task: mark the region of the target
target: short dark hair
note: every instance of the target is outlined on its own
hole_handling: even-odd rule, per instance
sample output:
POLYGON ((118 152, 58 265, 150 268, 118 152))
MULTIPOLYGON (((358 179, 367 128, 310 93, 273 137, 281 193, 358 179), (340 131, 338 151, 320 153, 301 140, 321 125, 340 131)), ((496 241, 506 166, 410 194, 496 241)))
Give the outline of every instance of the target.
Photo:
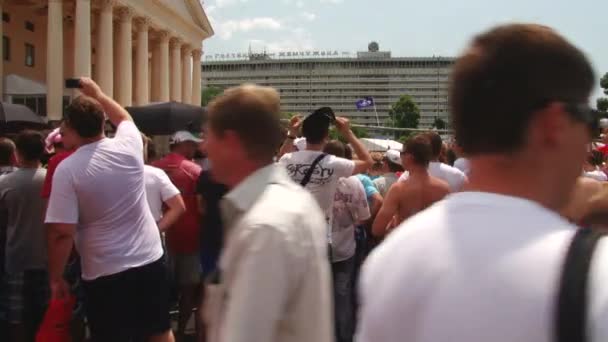
POLYGON ((399 172, 403 172, 404 170, 402 165, 394 163, 387 158, 385 156, 384 160, 386 161, 389 171, 393 173, 399 172))
POLYGON ((604 160, 604 156, 601 151, 596 150, 592 150, 588 157, 588 163, 592 165, 593 166, 599 166, 603 164, 604 160))
POLYGON ((333 140, 329 142, 328 142, 324 148, 323 152, 337 157, 344 158, 346 154, 345 149, 345 144, 338 140, 333 140))
POLYGON ((353 152, 352 148, 348 145, 344 145, 345 149, 345 159, 350 160, 354 159, 353 158, 353 152))
POLYGON ((16 148, 18 152, 20 157, 27 161, 39 161, 42 157, 44 153, 45 147, 44 139, 43 135, 39 132, 31 130, 24 130, 17 135, 15 142, 16 148))
POLYGON ((74 99, 67 107, 64 113, 64 120, 65 124, 74 129, 79 136, 83 138, 93 138, 102 134, 104 128, 105 116, 103 109, 97 101, 89 97, 81 95, 74 99))
POLYGON ((430 140, 428 135, 424 134, 418 134, 413 137, 407 140, 403 152, 412 156, 417 164, 424 167, 428 166, 432 158, 432 149, 430 140))
POLYGON ((246 84, 241 86, 226 89, 223 94, 215 98, 207 107, 209 124, 215 133, 221 136, 228 130, 234 131, 238 135, 251 158, 261 160, 272 160, 282 141, 282 128, 280 120, 280 99, 277 91, 272 88, 246 84))
POLYGON ((535 113, 553 101, 578 104, 586 103, 594 85, 594 74, 590 64, 582 52, 549 27, 531 24, 512 24, 497 27, 475 37, 468 51, 458 59, 453 68, 449 91, 449 100, 456 140, 466 154, 509 153, 519 150, 524 145, 527 128, 535 113))
POLYGON ((14 142, 8 138, 2 137, 0 137, 0 165, 10 165, 16 148, 14 142))
POLYGON ((443 142, 441 136, 436 132, 431 131, 427 133, 426 134, 428 139, 430 143, 432 152, 432 157, 435 158, 439 157, 441 153, 443 145, 443 142))
POLYGON ((307 143, 314 144, 318 144, 322 143, 324 139, 326 139, 329 135, 329 127, 314 125, 302 125, 302 134, 306 139, 307 143))

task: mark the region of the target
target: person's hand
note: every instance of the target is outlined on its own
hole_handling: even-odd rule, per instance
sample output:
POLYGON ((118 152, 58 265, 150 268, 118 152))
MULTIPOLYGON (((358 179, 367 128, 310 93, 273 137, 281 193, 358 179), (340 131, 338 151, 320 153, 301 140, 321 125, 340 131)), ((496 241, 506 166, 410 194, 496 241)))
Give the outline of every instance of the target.
POLYGON ((80 79, 80 87, 81 85, 80 91, 85 95, 93 98, 96 99, 100 98, 103 93, 100 87, 91 79, 87 77, 83 77, 81 78, 80 79))
POLYGON ((68 283, 67 283, 63 278, 55 280, 51 280, 50 284, 51 292, 51 298, 56 299, 64 299, 69 297, 70 295, 70 288, 68 283))
POLYGON ((344 137, 348 136, 348 133, 349 135, 351 131, 350 128, 350 124, 349 119, 348 119, 344 117, 336 117, 335 124, 337 131, 344 137))
POLYGON ((298 131, 303 121, 301 117, 302 116, 296 115, 292 117, 289 122, 289 132, 292 134, 296 134, 298 131))

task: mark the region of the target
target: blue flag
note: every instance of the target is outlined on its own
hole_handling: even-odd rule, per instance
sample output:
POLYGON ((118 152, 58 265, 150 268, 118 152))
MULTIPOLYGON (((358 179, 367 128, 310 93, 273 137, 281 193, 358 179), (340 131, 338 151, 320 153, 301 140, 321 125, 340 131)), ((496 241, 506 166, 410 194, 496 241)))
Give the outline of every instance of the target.
POLYGON ((356 106, 358 110, 365 108, 372 107, 374 106, 374 101, 373 97, 366 97, 363 99, 359 100, 356 102, 356 106))

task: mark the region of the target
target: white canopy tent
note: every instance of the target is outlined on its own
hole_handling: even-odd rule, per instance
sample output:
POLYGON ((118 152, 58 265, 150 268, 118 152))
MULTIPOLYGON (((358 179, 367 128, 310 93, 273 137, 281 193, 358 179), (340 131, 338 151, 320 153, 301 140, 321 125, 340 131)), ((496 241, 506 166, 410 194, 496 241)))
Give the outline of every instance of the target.
POLYGON ((403 147, 403 145, 397 141, 386 139, 361 138, 360 140, 368 151, 375 152, 384 152, 390 149, 401 151, 403 147))

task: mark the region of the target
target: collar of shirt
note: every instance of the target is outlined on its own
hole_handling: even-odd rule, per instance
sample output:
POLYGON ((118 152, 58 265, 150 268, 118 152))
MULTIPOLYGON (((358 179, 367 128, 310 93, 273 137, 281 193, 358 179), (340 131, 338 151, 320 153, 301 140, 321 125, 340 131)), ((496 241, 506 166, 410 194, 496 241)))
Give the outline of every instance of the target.
POLYGON ((259 169, 250 175, 224 196, 220 205, 221 206, 222 218, 226 224, 225 227, 229 230, 239 217, 251 208, 259 197, 264 191, 268 184, 287 184, 290 180, 284 168, 273 163, 269 165, 259 169))

